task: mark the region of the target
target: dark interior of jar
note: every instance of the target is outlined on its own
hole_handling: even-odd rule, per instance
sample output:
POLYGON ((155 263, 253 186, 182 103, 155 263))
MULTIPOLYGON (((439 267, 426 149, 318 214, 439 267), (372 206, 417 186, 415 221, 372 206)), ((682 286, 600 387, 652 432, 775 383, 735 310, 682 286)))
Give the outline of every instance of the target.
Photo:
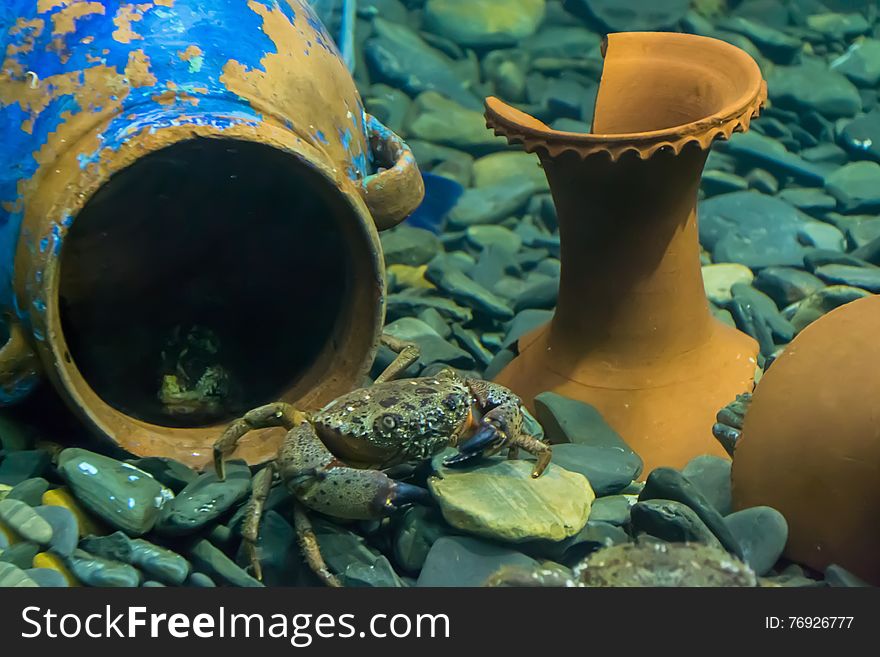
POLYGON ((112 177, 80 210, 65 239, 61 260, 59 307, 69 358, 103 401, 132 417, 163 426, 196 427, 226 421, 251 408, 277 399, 308 371, 345 320, 345 308, 351 291, 350 258, 340 222, 344 213, 334 187, 292 155, 257 143, 220 139, 194 139, 154 152, 112 177))

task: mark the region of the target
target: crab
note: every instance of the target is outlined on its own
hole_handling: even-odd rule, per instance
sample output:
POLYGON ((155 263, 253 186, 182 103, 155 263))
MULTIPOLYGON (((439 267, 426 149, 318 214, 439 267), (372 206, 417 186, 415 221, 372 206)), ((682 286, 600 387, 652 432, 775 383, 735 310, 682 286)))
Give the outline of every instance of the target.
POLYGON ((296 535, 307 564, 326 586, 341 587, 340 579, 330 572, 321 554, 306 509, 341 519, 356 520, 381 519, 413 503, 432 504, 428 490, 390 478, 385 471, 395 466, 426 461, 448 446, 458 447, 458 453, 443 460, 446 467, 459 467, 508 447, 508 458, 517 458, 520 448, 536 457, 532 477, 539 477, 551 461, 551 447, 523 431, 523 409, 521 400, 508 389, 488 381, 465 378, 448 369, 429 377, 397 378, 420 357, 418 345, 383 334, 380 342, 398 354, 396 358, 372 385, 340 396, 316 412, 305 412, 281 401, 256 408, 231 424, 214 445, 214 463, 219 478, 224 479, 224 459, 233 452, 240 440, 251 430, 279 426, 289 430, 275 460, 256 474, 241 531, 243 542, 256 579, 263 577, 256 547, 263 509, 276 473, 295 498, 293 513, 296 535))

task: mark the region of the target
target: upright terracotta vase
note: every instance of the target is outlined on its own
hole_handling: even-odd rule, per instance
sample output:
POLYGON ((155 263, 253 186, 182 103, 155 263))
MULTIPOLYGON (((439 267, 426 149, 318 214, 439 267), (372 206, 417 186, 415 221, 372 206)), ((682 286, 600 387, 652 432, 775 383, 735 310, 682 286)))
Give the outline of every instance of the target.
POLYGON ((721 453, 710 433, 716 411, 739 393, 752 389, 758 345, 749 337, 711 318, 702 283, 696 209, 701 173, 713 140, 747 128, 766 98, 766 87, 755 61, 742 50, 718 40, 675 33, 622 33, 609 35, 604 50, 605 61, 590 135, 557 131, 492 97, 487 100, 488 127, 538 155, 546 173, 558 212, 562 263, 558 306, 551 322, 519 340, 519 355, 496 379, 514 390, 531 406, 534 395, 548 390, 593 404, 645 460, 645 473, 658 466, 680 466, 699 453, 721 453))

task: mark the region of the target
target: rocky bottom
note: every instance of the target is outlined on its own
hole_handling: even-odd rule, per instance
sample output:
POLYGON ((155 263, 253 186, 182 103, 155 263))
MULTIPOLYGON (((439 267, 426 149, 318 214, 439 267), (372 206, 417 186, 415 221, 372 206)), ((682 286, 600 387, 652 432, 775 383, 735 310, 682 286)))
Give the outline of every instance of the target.
MULTIPOLYGON (((864 586, 863 582, 836 565, 818 574, 781 558, 788 532, 785 519, 771 507, 757 507, 731 512, 730 461, 710 455, 696 457, 681 470, 658 468, 639 483, 642 461, 591 406, 546 393, 538 398, 538 413, 554 446, 554 460, 542 478, 531 479, 531 463, 494 456, 464 470, 445 470, 442 453, 408 478, 430 490, 437 505, 411 507, 381 521, 345 522, 311 513, 322 555, 345 586, 401 587, 408 586, 864 586)), ((307 586, 319 583, 302 558, 293 527, 291 496, 278 484, 269 497, 258 546, 264 581, 251 576, 240 532, 253 471, 242 462, 230 461, 226 481, 163 458, 119 460, 83 448, 67 448, 36 441, 5 418, 1 425, 4 449, 0 454, 0 586, 147 586, 307 586)))

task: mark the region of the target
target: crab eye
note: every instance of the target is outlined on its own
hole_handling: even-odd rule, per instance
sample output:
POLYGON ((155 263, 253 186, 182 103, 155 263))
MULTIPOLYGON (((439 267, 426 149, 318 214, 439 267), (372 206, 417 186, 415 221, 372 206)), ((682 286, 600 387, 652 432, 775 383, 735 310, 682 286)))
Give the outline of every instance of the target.
POLYGON ((379 423, 380 427, 386 430, 394 430, 397 426, 397 419, 393 415, 389 415, 385 414, 379 418, 379 423))

